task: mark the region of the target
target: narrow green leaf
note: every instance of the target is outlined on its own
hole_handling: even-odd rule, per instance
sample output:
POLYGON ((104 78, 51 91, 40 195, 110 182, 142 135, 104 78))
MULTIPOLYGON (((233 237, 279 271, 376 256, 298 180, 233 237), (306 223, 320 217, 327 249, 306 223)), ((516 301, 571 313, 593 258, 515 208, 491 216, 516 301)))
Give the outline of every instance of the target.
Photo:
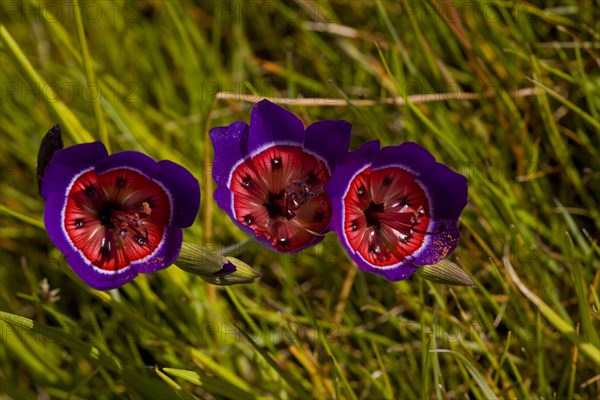
POLYGON ((174 377, 180 378, 197 386, 203 387, 206 390, 212 394, 224 396, 228 398, 243 399, 252 399, 256 397, 254 395, 221 380, 217 378, 208 376, 195 371, 171 368, 162 368, 163 372, 174 377))
POLYGON ((437 349, 435 350, 430 350, 430 352, 437 353, 449 353, 454 355, 461 361, 482 391, 486 399, 491 400, 497 400, 498 398, 489 385, 484 377, 471 363, 466 357, 459 353, 454 351, 443 349, 437 349))
POLYGON ((551 324, 556 329, 578 347, 581 352, 588 358, 597 365, 600 366, 600 348, 596 347, 594 344, 584 340, 577 332, 574 327, 562 318, 540 298, 528 288, 523 283, 518 276, 508 258, 504 256, 503 261, 509 274, 519 289, 530 301, 536 305, 541 313, 551 324))

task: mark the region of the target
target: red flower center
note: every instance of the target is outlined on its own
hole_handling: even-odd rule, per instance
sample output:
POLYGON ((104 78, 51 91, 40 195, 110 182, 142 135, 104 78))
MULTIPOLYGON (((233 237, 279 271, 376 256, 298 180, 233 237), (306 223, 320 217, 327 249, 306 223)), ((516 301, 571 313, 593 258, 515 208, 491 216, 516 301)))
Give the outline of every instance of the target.
POLYGON ((101 269, 113 271, 124 268, 134 261, 140 260, 154 252, 161 241, 165 227, 170 219, 170 203, 168 195, 160 185, 134 170, 123 168, 118 168, 98 176, 93 169, 78 176, 69 191, 63 221, 66 232, 73 243, 93 265, 101 269))
POLYGON ((415 181, 416 175, 398 167, 389 167, 373 171, 368 167, 354 177, 344 198, 344 230, 346 238, 351 247, 361 255, 371 265, 384 267, 396 264, 419 249, 424 241, 430 218, 429 204, 423 189, 415 181))
POLYGON ((330 177, 330 173, 324 161, 306 152, 300 147, 289 145, 278 145, 267 149, 240 164, 233 170, 230 187, 233 193, 233 206, 236 219, 243 224, 253 229, 258 236, 266 238, 278 251, 285 252, 293 251, 306 245, 314 239, 316 234, 323 231, 328 225, 331 217, 331 203, 325 191, 325 187, 330 177))

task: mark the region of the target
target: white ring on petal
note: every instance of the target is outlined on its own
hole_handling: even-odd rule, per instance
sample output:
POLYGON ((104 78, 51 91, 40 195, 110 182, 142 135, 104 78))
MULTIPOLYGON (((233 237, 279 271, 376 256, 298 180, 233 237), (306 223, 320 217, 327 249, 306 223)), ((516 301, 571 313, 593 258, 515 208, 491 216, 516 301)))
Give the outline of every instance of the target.
POLYGON ((313 156, 319 160, 323 162, 331 178, 331 171, 327 162, 323 157, 316 153, 305 148, 297 142, 271 142, 273 143, 266 144, 260 147, 250 154, 244 158, 238 161, 231 169, 228 176, 227 183, 227 187, 230 188, 232 179, 233 173, 241 164, 253 158, 257 155, 273 147, 278 146, 285 146, 296 147, 300 149, 305 153, 313 156))
MULTIPOLYGON (((109 276, 121 274, 127 271, 131 268, 139 264, 148 261, 154 255, 164 246, 166 233, 164 232, 158 245, 155 250, 144 258, 131 262, 123 268, 112 271, 103 270, 94 265, 77 246, 75 246, 68 233, 66 230, 66 209, 68 201, 68 196, 66 196, 61 212, 61 230, 68 242, 84 260, 86 260, 91 268, 99 274, 109 276)), ((149 178, 139 170, 127 167, 117 167, 103 172, 105 173, 119 169, 127 169, 138 173, 150 180, 158 184, 165 192, 169 198, 171 211, 170 221, 173 216, 171 193, 159 182, 149 178)), ((94 167, 90 167, 75 175, 70 181, 65 193, 68 195, 76 181, 84 174, 93 170, 94 170, 94 167)))
POLYGON ((348 248, 355 254, 358 252, 351 246, 347 237, 345 226, 346 220, 346 211, 345 200, 352 184, 356 177, 370 167, 370 163, 363 165, 362 169, 358 170, 348 181, 347 187, 345 189, 343 194, 340 199, 341 199, 341 210, 342 212, 341 225, 343 236, 344 241, 348 248))
MULTIPOLYGON (((361 253, 357 251, 351 246, 347 237, 345 226, 346 226, 346 209, 344 200, 345 200, 352 184, 356 177, 370 167, 371 163, 365 165, 359 170, 348 180, 348 184, 341 198, 342 214, 341 224, 343 235, 343 239, 348 248, 362 260, 372 268, 379 269, 392 269, 397 268, 410 261, 410 259, 416 257, 428 247, 433 239, 433 235, 424 235, 425 237, 421 245, 418 249, 413 252, 398 263, 385 266, 375 266, 364 258, 361 253)), ((400 164, 389 164, 370 170, 373 171, 377 171, 385 168, 394 167, 399 168, 412 174, 415 176, 415 181, 423 191, 427 199, 431 216, 433 213, 433 208, 431 202, 431 197, 426 187, 419 182, 417 174, 409 168, 400 164)), ((427 229, 428 232, 434 223, 434 221, 431 217, 427 229)))

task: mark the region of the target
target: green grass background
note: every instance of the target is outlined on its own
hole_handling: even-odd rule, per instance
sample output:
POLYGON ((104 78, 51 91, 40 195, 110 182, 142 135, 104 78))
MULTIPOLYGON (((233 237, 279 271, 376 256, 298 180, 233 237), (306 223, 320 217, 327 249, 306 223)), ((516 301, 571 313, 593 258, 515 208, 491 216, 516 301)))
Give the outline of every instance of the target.
POLYGON ((0 397, 10 399, 219 398, 476 399, 597 399, 600 386, 599 296, 600 96, 598 4, 590 1, 352 1, 85 1, 3 1, 1 34, 0 331, 0 397), (279 255, 252 244, 238 255, 264 275, 259 282, 219 289, 174 267, 138 279, 108 294, 89 289, 75 277, 45 233, 34 173, 36 154, 45 131, 60 122, 66 145, 102 139, 115 151, 131 149, 187 166, 203 185, 202 209, 194 226, 185 231, 185 239, 217 248, 242 242, 246 238, 212 202, 211 151, 206 129, 249 117, 251 106, 244 98, 279 98, 307 124, 322 119, 345 119, 353 123, 352 149, 373 138, 388 146, 414 140, 469 179, 469 203, 461 218, 461 241, 452 258, 473 277, 475 288, 441 286, 416 278, 394 284, 356 270, 331 233, 322 244, 296 255, 279 255), (338 104, 327 99, 376 101, 369 105, 338 104), (391 105, 385 99, 409 95, 412 103, 391 105), (234 93, 229 101, 215 98, 218 91, 234 93), (316 98, 307 106, 297 104, 297 98, 316 98))

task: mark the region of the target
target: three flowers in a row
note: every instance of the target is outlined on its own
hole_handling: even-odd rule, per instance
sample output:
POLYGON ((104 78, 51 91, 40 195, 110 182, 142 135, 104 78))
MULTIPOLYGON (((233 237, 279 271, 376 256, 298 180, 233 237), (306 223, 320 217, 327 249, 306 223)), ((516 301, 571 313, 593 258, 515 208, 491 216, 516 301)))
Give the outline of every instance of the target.
MULTIPOLYGON (((447 257, 456 247, 459 234, 457 220, 467 201, 467 180, 437 161, 428 151, 413 143, 381 148, 378 141, 369 142, 349 153, 351 126, 347 121, 319 121, 305 128, 301 120, 290 112, 264 99, 253 107, 249 125, 241 121, 209 131, 214 150, 213 177, 218 186, 213 198, 239 227, 273 250, 284 253, 298 252, 321 241, 329 230, 334 231, 352 259, 361 269, 381 275, 391 281, 406 279, 423 266, 435 264, 447 257)), ((55 127, 49 131, 42 144, 38 158, 40 193, 45 200, 44 222, 51 240, 67 256, 67 263, 91 287, 101 290, 116 288, 133 279, 137 274, 158 271, 174 263, 213 282, 228 282, 224 277, 246 267, 239 260, 210 253, 211 266, 204 260, 197 260, 202 267, 194 269, 194 254, 208 255, 200 246, 182 243, 182 229, 194 224, 200 203, 199 183, 188 170, 168 160, 157 162, 140 152, 126 151, 109 155, 101 142, 81 144, 63 149, 59 129, 55 127)))

